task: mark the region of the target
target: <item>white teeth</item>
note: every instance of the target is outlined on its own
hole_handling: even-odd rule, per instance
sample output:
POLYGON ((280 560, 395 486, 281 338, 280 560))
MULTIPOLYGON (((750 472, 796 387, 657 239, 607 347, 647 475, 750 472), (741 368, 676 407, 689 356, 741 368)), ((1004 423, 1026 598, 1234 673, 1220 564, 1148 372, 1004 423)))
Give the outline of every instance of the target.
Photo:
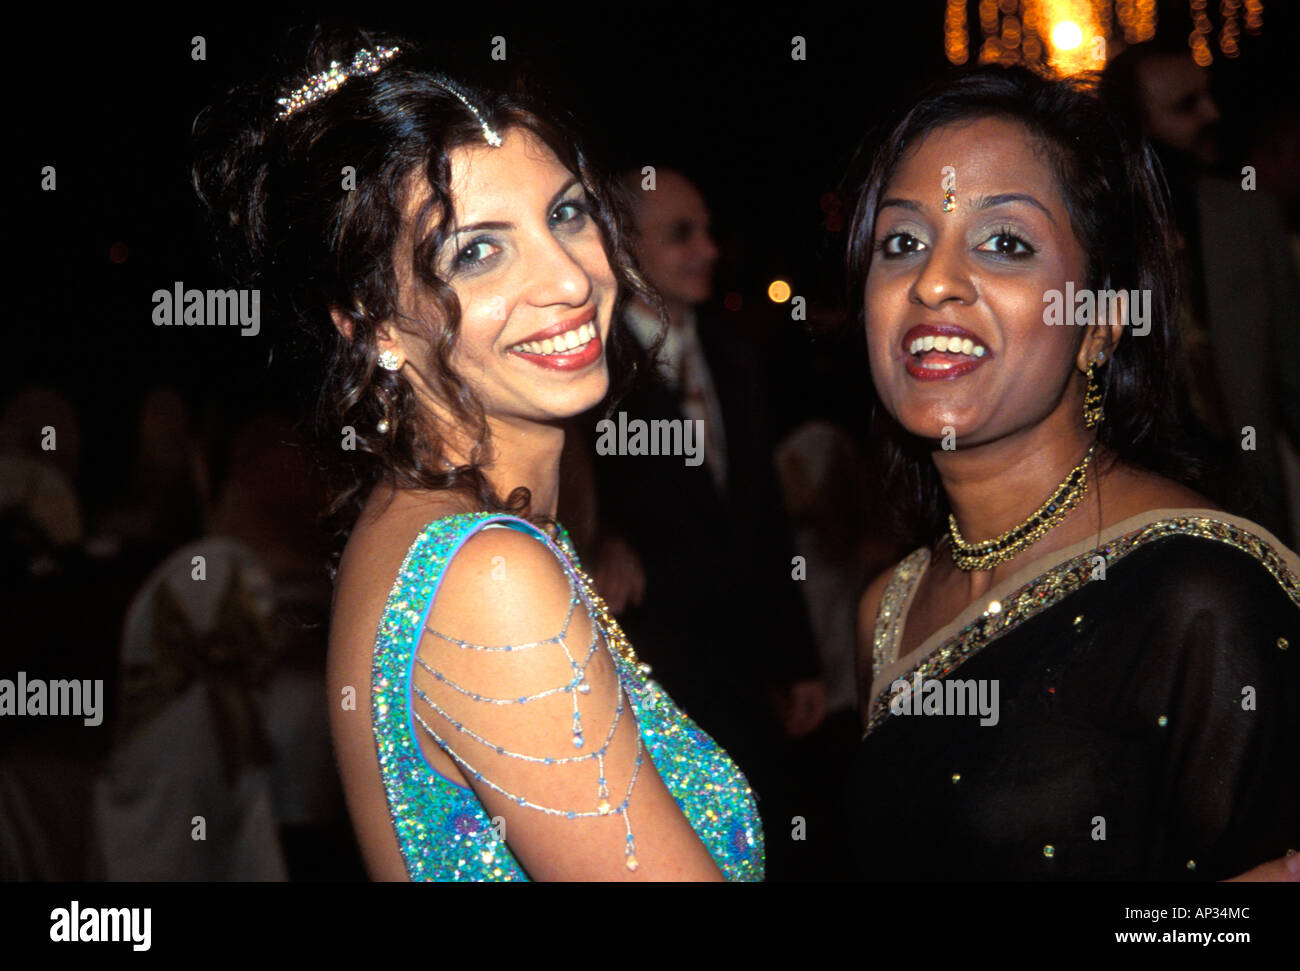
POLYGON ((928 335, 922 338, 915 338, 908 346, 908 352, 914 355, 924 353, 932 350, 943 353, 956 354, 981 358, 987 355, 987 348, 968 338, 928 335))
POLYGON ((585 345, 597 336, 597 329, 594 323, 587 323, 567 332, 539 341, 522 342, 516 345, 512 349, 536 355, 547 355, 570 352, 585 345))

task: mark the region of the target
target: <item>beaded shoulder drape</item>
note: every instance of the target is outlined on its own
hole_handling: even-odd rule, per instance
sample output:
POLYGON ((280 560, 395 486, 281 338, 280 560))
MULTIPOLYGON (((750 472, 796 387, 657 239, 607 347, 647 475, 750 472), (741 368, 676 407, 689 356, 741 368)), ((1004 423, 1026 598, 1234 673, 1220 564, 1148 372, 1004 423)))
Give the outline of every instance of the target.
POLYGON ((442 777, 424 758, 417 733, 426 732, 434 714, 413 690, 413 668, 443 571, 459 549, 478 530, 498 524, 524 532, 546 545, 564 567, 576 592, 601 630, 600 649, 610 651, 644 750, 682 811, 728 880, 762 880, 764 868, 763 834, 754 796, 743 774, 721 748, 672 702, 602 617, 601 605, 592 599, 567 532, 561 527, 556 541, 528 522, 516 517, 487 513, 471 513, 445 517, 429 524, 413 542, 391 590, 375 643, 371 684, 372 724, 394 834, 412 880, 457 881, 518 881, 530 879, 505 842, 500 840, 475 791, 442 777))

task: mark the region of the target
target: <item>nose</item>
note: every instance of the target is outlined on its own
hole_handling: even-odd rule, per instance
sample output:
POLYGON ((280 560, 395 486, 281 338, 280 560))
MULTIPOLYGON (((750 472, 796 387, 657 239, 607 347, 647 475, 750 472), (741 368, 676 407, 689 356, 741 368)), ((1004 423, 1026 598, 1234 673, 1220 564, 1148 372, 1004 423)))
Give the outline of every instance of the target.
POLYGON ((1217 122, 1221 119, 1221 112, 1215 100, 1210 94, 1206 93, 1201 98, 1199 102, 1200 108, 1200 115, 1202 124, 1209 124, 1217 122))
MULTIPOLYGON (((542 306, 557 304, 581 306, 589 301, 594 284, 587 269, 576 255, 551 233, 546 233, 530 250, 526 257, 530 269, 529 284, 529 298, 535 305, 542 306)), ((601 259, 605 258, 601 249, 601 259)))
POLYGON ((959 239, 955 235, 950 242, 937 241, 920 263, 909 294, 911 301, 927 307, 936 309, 948 300, 956 300, 961 303, 969 303, 975 298, 975 290, 968 271, 964 253, 959 239))
POLYGON ((718 246, 710 233, 706 230, 700 232, 696 237, 696 251, 699 258, 711 262, 716 262, 720 254, 718 246))

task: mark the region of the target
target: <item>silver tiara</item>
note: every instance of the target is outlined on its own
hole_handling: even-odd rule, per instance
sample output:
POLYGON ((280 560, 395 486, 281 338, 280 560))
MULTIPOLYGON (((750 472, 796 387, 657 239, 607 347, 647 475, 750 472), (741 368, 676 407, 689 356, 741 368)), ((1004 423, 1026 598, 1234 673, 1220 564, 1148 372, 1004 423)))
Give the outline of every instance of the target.
MULTIPOLYGON (((355 54, 351 64, 345 67, 335 60, 331 62, 328 69, 310 77, 305 84, 276 101, 282 106, 276 120, 284 120, 303 107, 325 97, 339 88, 351 77, 377 73, 392 58, 400 52, 400 48, 378 46, 372 49, 362 49, 355 54)), ((486 121, 480 112, 463 93, 445 79, 435 79, 436 83, 461 102, 478 122, 489 145, 499 147, 502 143, 501 137, 486 121)))

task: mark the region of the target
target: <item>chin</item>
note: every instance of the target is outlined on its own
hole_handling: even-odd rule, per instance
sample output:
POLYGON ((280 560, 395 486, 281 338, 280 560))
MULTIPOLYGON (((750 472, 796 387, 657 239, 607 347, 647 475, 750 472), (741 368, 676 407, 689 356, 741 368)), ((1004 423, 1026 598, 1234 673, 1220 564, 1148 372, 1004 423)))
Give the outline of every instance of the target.
POLYGON ((671 293, 665 292, 664 296, 667 301, 685 304, 693 306, 707 302, 712 296, 712 284, 699 283, 688 279, 681 281, 673 288, 671 293))
POLYGON ((975 424, 968 415, 939 412, 933 409, 905 409, 900 413, 895 413, 895 419, 905 432, 915 437, 929 441, 940 441, 951 429, 957 437, 964 439, 971 431, 975 424))
POLYGON ((599 380, 584 382, 582 387, 573 389, 560 400, 552 402, 549 410, 555 420, 563 420, 582 414, 599 404, 608 394, 610 383, 607 373, 602 372, 599 380))

